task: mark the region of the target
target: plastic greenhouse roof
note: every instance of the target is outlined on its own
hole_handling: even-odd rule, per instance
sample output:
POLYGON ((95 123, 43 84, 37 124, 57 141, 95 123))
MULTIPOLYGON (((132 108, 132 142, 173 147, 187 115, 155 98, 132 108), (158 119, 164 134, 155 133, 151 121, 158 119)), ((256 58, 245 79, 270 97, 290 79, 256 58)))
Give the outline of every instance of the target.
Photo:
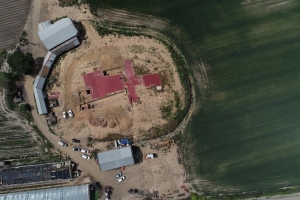
POLYGON ((74 186, 66 187, 54 188, 42 190, 38 190, 22 192, 5 194, 0 194, 0 200, 90 200, 89 188, 88 185, 82 185, 80 186, 74 186))

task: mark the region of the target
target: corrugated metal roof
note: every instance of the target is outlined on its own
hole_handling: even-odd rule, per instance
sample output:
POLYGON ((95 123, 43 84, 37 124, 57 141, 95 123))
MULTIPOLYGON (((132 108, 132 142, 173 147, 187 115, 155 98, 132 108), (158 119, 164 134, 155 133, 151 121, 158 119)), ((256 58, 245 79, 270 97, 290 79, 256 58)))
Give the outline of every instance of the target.
POLYGON ((41 77, 38 75, 37 75, 33 86, 35 87, 33 88, 42 89, 43 89, 44 84, 46 79, 42 77, 41 77))
POLYGON ((40 31, 44 29, 49 26, 51 26, 51 24, 50 20, 49 20, 42 22, 38 24, 38 30, 40 31))
POLYGON ((44 97, 43 92, 41 89, 38 89, 34 87, 33 88, 35 98, 38 111, 39 114, 42 115, 40 114, 44 114, 48 113, 44 97))
POLYGON ((49 51, 48 51, 43 61, 43 65, 47 66, 47 67, 51 68, 54 63, 55 60, 57 56, 53 53, 49 51))
POLYGON ((60 20, 38 32, 38 34, 41 40, 47 49, 49 50, 60 44, 77 35, 78 32, 76 28, 70 18, 64 18, 60 20))
POLYGON ((76 186, 64 187, 48 189, 28 191, 15 193, 5 194, 0 194, 0 200, 89 200, 90 198, 89 189, 88 185, 83 185, 81 186, 76 186))
POLYGON ((121 148, 98 153, 97 155, 99 164, 101 170, 104 171, 130 165, 134 164, 134 163, 131 146, 129 146, 127 147, 121 148))
POLYGON ((55 53, 56 55, 60 55, 60 54, 69 50, 79 45, 80 43, 77 37, 74 37, 61 44, 52 49, 51 48, 51 52, 55 53))

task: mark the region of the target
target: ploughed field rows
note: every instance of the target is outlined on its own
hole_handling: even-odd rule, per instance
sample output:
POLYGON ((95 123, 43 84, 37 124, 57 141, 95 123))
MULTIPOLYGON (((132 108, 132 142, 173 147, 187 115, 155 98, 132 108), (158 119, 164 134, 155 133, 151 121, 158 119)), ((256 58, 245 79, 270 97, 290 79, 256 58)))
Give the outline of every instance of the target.
POLYGON ((37 144, 35 140, 30 133, 31 132, 27 132, 20 126, 16 125, 16 121, 15 119, 7 118, 0 110, 0 160, 7 159, 16 159, 28 157, 32 157, 40 155, 40 151, 36 144, 37 144))
POLYGON ((24 28, 24 24, 27 17, 27 13, 29 8, 30 2, 30 0, 4 0, 6 1, 1 1, 0 12, 0 44, 0 49, 4 49, 9 47, 10 45, 16 41, 16 37, 21 35, 20 34, 21 30, 24 28))

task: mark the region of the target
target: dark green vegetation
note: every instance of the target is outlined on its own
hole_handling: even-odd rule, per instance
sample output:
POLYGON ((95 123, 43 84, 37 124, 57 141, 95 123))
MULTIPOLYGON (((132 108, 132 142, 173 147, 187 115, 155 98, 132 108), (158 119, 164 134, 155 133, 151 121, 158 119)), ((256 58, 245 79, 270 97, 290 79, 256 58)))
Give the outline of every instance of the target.
POLYGON ((15 96, 18 96, 18 92, 21 90, 17 87, 16 80, 17 82, 17 77, 13 74, 12 73, 0 72, 0 90, 5 89, 6 94, 5 99, 7 106, 10 110, 14 110, 16 108, 16 104, 13 103, 13 100, 15 96))
POLYGON ((25 104, 20 104, 18 107, 18 112, 20 116, 28 121, 32 121, 33 119, 31 112, 31 108, 30 104, 24 103, 25 104))
POLYGON ((36 143, 33 139, 30 133, 24 131, 24 129, 13 121, 12 119, 8 119, 0 110, 0 160, 13 159, 14 163, 20 159, 26 158, 30 158, 38 156, 40 156, 40 150, 36 147, 36 143))
POLYGON ((18 50, 9 55, 8 56, 7 62, 9 65, 12 73, 16 75, 23 75, 28 74, 32 71, 34 62, 34 60, 31 54, 29 53, 25 53, 25 55, 22 51, 18 51, 18 50))
POLYGON ((300 184, 300 106, 299 102, 300 70, 300 26, 299 22, 300 14, 300 5, 299 1, 279 3, 284 1, 250 1, 246 3, 240 0, 192 0, 166 1, 154 0, 150 1, 132 0, 125 1, 111 0, 88 0, 94 11, 99 7, 110 7, 127 10, 136 13, 150 14, 169 21, 171 25, 180 29, 185 37, 180 37, 166 29, 162 30, 176 42, 183 52, 193 72, 195 78, 196 104, 200 106, 192 118, 187 127, 188 136, 186 142, 190 148, 189 155, 186 159, 186 166, 190 173, 195 172, 200 177, 210 181, 212 185, 205 187, 200 185, 198 190, 212 191, 217 188, 221 191, 243 191, 270 188, 276 188, 300 184), (200 60, 205 64, 208 82, 203 81, 203 72, 199 66, 200 60), (188 161, 197 158, 199 162, 188 161))
MULTIPOLYGON (((0 113, 0 161, 7 160, 12 165, 29 164, 45 162, 58 161, 61 159, 59 154, 54 154, 51 150, 53 146, 45 137, 36 126, 32 126, 33 131, 26 132, 20 123, 23 123, 13 117, 6 117, 7 114, 3 113, 4 107, 1 106, 0 113)), ((12 102, 15 97, 20 98, 20 93, 22 90, 19 86, 19 82, 24 74, 30 73, 34 62, 31 54, 21 52, 17 50, 12 54, 8 56, 8 62, 12 72, 7 73, 5 72, 0 72, 0 90, 4 90, 6 92, 5 97, 6 104, 9 110, 13 110, 17 113, 21 120, 31 124, 33 119, 32 117, 30 105, 22 102, 18 104, 12 102)), ((24 41, 27 33, 23 30, 20 40, 24 41)), ((0 56, 0 58, 3 54, 3 59, 6 59, 7 53, 3 51, 0 56)))
POLYGON ((207 197, 205 196, 195 194, 197 193, 192 193, 190 197, 190 200, 235 200, 250 199, 254 199, 262 197, 271 197, 277 195, 287 195, 300 192, 300 187, 291 187, 287 188, 277 189, 258 191, 254 191, 245 193, 228 194, 220 195, 215 195, 207 197))

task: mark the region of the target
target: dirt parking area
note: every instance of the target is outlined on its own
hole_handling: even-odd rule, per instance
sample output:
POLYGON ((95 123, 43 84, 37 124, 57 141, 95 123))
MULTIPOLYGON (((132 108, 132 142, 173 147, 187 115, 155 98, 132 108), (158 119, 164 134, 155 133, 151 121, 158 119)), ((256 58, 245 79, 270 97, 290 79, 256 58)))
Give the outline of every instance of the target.
POLYGON ((122 171, 124 176, 126 176, 126 180, 124 182, 118 183, 115 177, 119 170, 112 170, 99 173, 105 174, 105 183, 103 179, 102 183, 111 186, 115 188, 112 195, 112 199, 122 196, 121 200, 122 199, 141 199, 147 195, 145 194, 153 194, 154 191, 157 192, 158 196, 167 199, 181 199, 177 196, 182 194, 182 197, 187 197, 188 195, 181 186, 184 185, 188 188, 188 185, 185 185, 184 181, 186 177, 185 169, 182 164, 179 164, 178 159, 181 155, 180 151, 177 145, 173 145, 168 149, 162 149, 154 151, 150 149, 149 145, 145 147, 141 147, 141 151, 144 153, 156 153, 158 158, 150 159, 144 159, 142 163, 126 167, 124 171, 122 171), (138 189, 140 192, 140 194, 131 194, 127 191, 131 189, 138 189), (142 192, 145 195, 141 195, 142 192))

